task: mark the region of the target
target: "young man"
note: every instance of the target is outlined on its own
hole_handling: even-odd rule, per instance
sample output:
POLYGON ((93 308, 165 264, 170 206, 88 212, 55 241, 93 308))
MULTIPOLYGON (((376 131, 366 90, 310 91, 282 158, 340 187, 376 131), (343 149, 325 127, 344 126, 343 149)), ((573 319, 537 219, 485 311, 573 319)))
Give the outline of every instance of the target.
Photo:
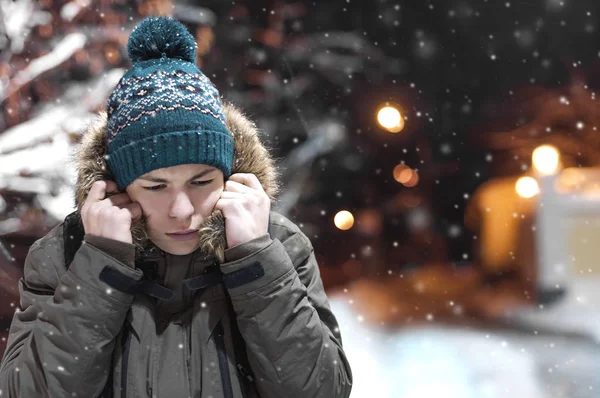
POLYGON ((339 329, 324 292, 311 243, 295 224, 269 209, 277 189, 276 172, 253 124, 231 105, 222 106, 217 90, 195 65, 195 42, 183 25, 168 17, 146 18, 131 34, 127 48, 133 64, 109 97, 106 113, 86 132, 78 158, 77 211, 31 247, 19 285, 21 302, 14 316, 0 370, 0 397, 264 397, 349 397, 353 377, 342 347, 339 329))

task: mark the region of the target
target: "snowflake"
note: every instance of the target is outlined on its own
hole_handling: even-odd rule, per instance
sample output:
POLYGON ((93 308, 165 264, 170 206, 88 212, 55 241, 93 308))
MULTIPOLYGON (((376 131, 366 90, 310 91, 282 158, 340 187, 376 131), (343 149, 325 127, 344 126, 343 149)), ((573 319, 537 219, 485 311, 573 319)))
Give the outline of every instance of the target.
POLYGON ((448 230, 448 234, 449 236, 454 238, 460 236, 461 232, 461 227, 458 225, 451 225, 448 230))

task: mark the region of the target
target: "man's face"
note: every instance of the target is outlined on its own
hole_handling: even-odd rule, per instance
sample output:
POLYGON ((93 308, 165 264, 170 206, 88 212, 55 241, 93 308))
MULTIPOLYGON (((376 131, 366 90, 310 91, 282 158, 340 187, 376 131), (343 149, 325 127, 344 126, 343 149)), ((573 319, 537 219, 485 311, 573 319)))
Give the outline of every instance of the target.
POLYGON ((144 214, 147 218, 148 234, 153 243, 165 252, 177 255, 183 255, 191 253, 197 249, 200 243, 197 231, 201 225, 211 214, 224 189, 224 177, 221 170, 211 166, 200 164, 187 164, 154 170, 134 180, 125 190, 133 202, 138 202, 141 206, 144 214), (192 233, 181 235, 186 231, 192 233))

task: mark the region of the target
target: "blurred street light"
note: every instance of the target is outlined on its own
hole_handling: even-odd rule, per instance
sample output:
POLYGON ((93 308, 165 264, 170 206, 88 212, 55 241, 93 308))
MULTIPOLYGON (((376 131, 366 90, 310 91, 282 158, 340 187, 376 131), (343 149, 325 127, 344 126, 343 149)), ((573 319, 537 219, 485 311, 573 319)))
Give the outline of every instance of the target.
POLYGON ((534 196, 539 193, 539 189, 537 181, 534 178, 527 176, 518 179, 515 185, 515 188, 518 195, 524 198, 530 198, 534 196))
POLYGON ((536 148, 533 152, 532 157, 532 161, 533 165, 537 171, 543 175, 548 175, 555 174, 558 168, 559 164, 559 160, 560 156, 558 150, 554 147, 550 145, 543 145, 536 148))
POLYGON ((399 133, 404 127, 404 119, 401 114, 399 110, 392 106, 387 105, 378 111, 377 118, 378 121, 381 126, 390 132, 395 133, 399 133))
POLYGON ((406 178, 407 177, 403 175, 403 171, 410 170, 410 168, 404 164, 401 163, 394 167, 393 171, 393 175, 395 180, 400 183, 405 183, 404 178, 406 178))
POLYGON ((400 183, 407 187, 412 187, 418 184, 419 178, 418 173, 414 170, 407 166, 403 164, 398 164, 393 171, 393 175, 395 180, 400 183))
POLYGON ((349 230, 354 224, 354 218, 353 214, 348 211, 344 210, 339 212, 335 215, 334 219, 334 223, 338 229, 343 230, 349 230))

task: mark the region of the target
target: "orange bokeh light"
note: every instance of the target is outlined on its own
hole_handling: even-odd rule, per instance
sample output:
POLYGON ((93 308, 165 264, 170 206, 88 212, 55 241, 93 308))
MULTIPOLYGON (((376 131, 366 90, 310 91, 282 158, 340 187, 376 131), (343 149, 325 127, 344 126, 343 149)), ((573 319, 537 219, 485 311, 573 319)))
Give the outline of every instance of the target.
POLYGON ((417 172, 409 167, 403 164, 398 164, 393 171, 394 179, 398 182, 408 187, 412 187, 418 185, 419 177, 417 172))

